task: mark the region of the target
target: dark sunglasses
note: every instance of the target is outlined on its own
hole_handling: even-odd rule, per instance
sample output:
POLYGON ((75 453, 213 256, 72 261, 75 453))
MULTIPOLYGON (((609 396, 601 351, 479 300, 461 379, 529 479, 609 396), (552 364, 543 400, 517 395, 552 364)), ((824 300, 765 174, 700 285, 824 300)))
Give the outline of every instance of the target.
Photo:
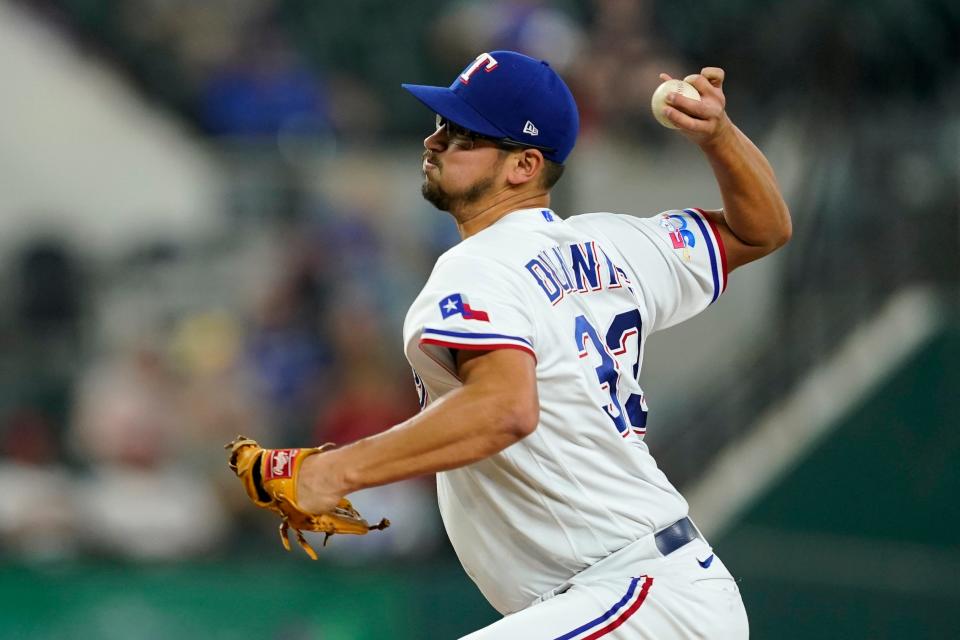
POLYGON ((445 127, 448 140, 465 150, 471 150, 477 147, 476 141, 486 141, 501 149, 512 150, 531 148, 537 149, 545 153, 555 153, 555 148, 531 144, 507 138, 500 138, 484 135, 467 129, 437 114, 435 122, 437 131, 445 127))

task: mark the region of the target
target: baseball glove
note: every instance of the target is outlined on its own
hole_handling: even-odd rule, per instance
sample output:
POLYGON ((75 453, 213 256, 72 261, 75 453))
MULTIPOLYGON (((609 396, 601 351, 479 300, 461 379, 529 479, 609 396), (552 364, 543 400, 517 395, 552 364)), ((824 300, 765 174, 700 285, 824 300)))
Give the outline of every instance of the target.
POLYGON ((301 531, 325 532, 324 546, 331 535, 337 533, 362 535, 373 529, 382 530, 389 526, 387 518, 370 527, 347 499, 342 498, 336 508, 330 512, 321 514, 308 514, 298 506, 296 495, 297 476, 304 459, 312 455, 321 453, 334 445, 328 444, 315 448, 289 449, 264 449, 254 440, 241 435, 225 446, 230 452, 228 464, 242 482, 248 495, 255 505, 275 512, 281 516, 280 537, 286 550, 290 552, 289 529, 293 529, 301 546, 312 559, 317 560, 316 553, 304 537, 301 531))

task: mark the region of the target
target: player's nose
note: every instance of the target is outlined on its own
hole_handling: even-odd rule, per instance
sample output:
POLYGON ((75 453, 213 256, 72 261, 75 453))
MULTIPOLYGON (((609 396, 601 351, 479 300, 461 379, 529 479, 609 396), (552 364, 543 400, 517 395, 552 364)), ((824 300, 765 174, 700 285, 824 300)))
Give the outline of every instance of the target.
POLYGON ((425 149, 435 152, 439 152, 446 148, 446 139, 442 128, 439 128, 425 138, 423 144, 425 149))

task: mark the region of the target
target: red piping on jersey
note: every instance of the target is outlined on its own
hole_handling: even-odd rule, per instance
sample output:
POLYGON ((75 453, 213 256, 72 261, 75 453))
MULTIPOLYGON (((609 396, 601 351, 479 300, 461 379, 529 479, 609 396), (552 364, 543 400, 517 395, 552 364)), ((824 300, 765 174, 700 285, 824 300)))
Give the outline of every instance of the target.
POLYGON ((719 250, 722 272, 724 277, 721 293, 725 291, 728 281, 728 270, 726 253, 723 241, 717 226, 710 216, 707 216, 702 209, 694 209, 699 212, 707 222, 716 240, 719 250))
POLYGON ((536 354, 528 347, 520 345, 509 343, 475 344, 468 344, 443 341, 431 338, 425 338, 420 340, 420 345, 428 344, 433 345, 456 349, 479 351, 502 349, 514 349, 523 351, 528 353, 536 359, 536 354))

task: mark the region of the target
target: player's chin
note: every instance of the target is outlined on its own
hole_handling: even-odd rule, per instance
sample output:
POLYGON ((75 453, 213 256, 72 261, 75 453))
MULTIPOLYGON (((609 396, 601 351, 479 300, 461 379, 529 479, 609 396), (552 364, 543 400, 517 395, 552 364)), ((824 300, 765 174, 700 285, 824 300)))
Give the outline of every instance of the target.
POLYGON ((429 180, 429 177, 426 176, 421 186, 421 193, 424 199, 431 203, 438 209, 442 211, 450 211, 451 200, 448 194, 437 185, 429 180))

